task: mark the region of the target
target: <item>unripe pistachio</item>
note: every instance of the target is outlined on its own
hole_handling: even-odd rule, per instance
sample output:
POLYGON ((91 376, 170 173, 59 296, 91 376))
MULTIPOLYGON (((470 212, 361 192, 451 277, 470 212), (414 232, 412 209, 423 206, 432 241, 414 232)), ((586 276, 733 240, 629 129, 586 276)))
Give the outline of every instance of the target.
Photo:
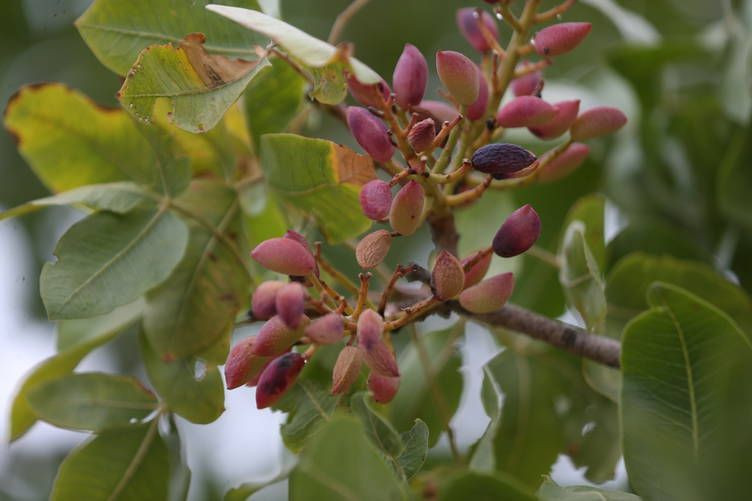
POLYGON ((280 399, 283 394, 293 385, 306 362, 303 356, 295 352, 290 352, 275 358, 263 371, 259 379, 256 391, 256 401, 258 409, 262 409, 270 406, 280 399))
POLYGON ((420 217, 423 211, 425 195, 422 186, 415 181, 410 180, 400 189, 394 198, 391 205, 389 217, 392 228, 402 235, 409 235, 415 232, 420 223, 420 217))
POLYGON ((364 84, 357 80, 355 76, 350 74, 347 77, 348 88, 351 95, 362 105, 376 108, 380 108, 383 104, 388 101, 391 92, 387 84, 383 80, 376 84, 364 84))
POLYGON ((542 139, 553 139, 558 137, 565 133, 572 125, 576 119, 579 111, 580 99, 564 101, 553 104, 555 111, 555 116, 546 123, 529 127, 529 129, 533 134, 542 139))
POLYGON ((358 345, 362 352, 364 360, 371 369, 383 375, 390 376, 399 376, 399 371, 395 357, 393 353, 385 343, 383 339, 383 332, 384 326, 382 317, 372 309, 365 309, 358 318, 357 329, 358 345))
POLYGON ((567 149, 551 162, 543 164, 538 174, 538 180, 545 182, 551 182, 563 178, 576 169, 582 164, 589 154, 589 148, 586 144, 580 143, 572 143, 567 149))
POLYGON ((515 96, 538 95, 542 89, 543 83, 542 73, 539 71, 534 71, 511 81, 512 90, 515 96))
POLYGON ((459 104, 466 105, 470 105, 474 103, 478 96, 479 87, 478 80, 478 75, 475 64, 469 59, 461 53, 453 51, 440 51, 436 53, 436 65, 439 78, 448 91, 459 104))
POLYGON ((357 261, 360 267, 366 269, 374 268, 382 262, 390 249, 392 238, 390 232, 382 229, 371 233, 365 236, 358 244, 355 251, 357 261))
POLYGON ((264 267, 272 271, 288 275, 299 276, 307 275, 311 273, 315 270, 316 266, 315 260, 309 250, 296 240, 289 238, 279 237, 266 240, 255 247, 251 253, 252 257, 264 267))
POLYGON ((616 108, 603 106, 592 108, 579 115, 571 127, 570 132, 572 140, 577 141, 581 141, 613 133, 623 127, 627 123, 627 118, 622 111, 616 108))
POLYGON ((540 235, 541 227, 540 219, 536 211, 529 204, 521 207, 510 214, 497 232, 493 240, 492 245, 494 252, 501 257, 512 257, 525 252, 534 244, 540 235))
POLYGON ((467 118, 472 121, 478 120, 484 116, 488 103, 489 93, 488 84, 485 77, 480 69, 476 65, 476 70, 478 73, 478 82, 479 86, 477 99, 467 108, 466 113, 467 118))
POLYGON ((229 354, 224 367, 226 385, 228 389, 233 389, 242 385, 257 377, 270 360, 269 358, 256 355, 252 352, 255 340, 255 336, 251 336, 241 341, 233 347, 229 354))
POLYGON ((436 259, 432 272, 431 284, 437 299, 442 300, 450 299, 458 295, 464 287, 465 277, 464 271, 461 262, 453 255, 445 250, 441 250, 436 259))
POLYGON ((362 355, 361 350, 354 346, 345 346, 340 352, 335 363, 332 374, 332 383, 331 392, 333 395, 346 393, 355 381, 359 375, 362 363, 362 355))
POLYGON ((512 273, 508 272, 493 276, 463 291, 459 297, 459 301, 463 308, 473 313, 481 314, 495 311, 502 307, 507 301, 511 295, 514 288, 515 281, 512 273))
POLYGON ((499 110, 496 116, 497 125, 508 128, 515 127, 529 127, 543 124, 553 119, 557 112, 552 105, 541 99, 535 96, 520 96, 513 99, 499 110))
POLYGON ((353 136, 361 147, 377 162, 386 162, 390 160, 394 151, 394 147, 389 137, 386 126, 377 118, 364 108, 358 107, 348 107, 346 113, 348 126, 353 136))
POLYGON ((391 401, 397 393, 399 388, 400 377, 390 377, 371 372, 368 379, 368 387, 372 394, 375 401, 379 403, 385 404, 391 401))
POLYGON ((415 152, 422 152, 430 148, 436 135, 435 121, 430 118, 426 118, 413 125, 407 135, 408 142, 415 152))
POLYGON ((418 108, 428 113, 440 122, 450 122, 460 115, 459 111, 452 106, 442 101, 429 100, 423 100, 420 104, 418 108))
POLYGON ((484 36, 478 24, 479 20, 484 24, 488 31, 494 39, 498 39, 498 31, 493 17, 487 11, 481 11, 479 18, 475 8, 469 7, 460 9, 456 12, 456 22, 461 32, 468 42, 479 52, 487 52, 492 48, 484 36))
POLYGON ((390 184, 377 178, 363 185, 359 197, 362 210, 365 215, 370 219, 377 221, 385 219, 388 215, 392 200, 390 184))
POLYGON ((285 285, 285 282, 279 281, 265 281, 260 284, 253 293, 251 303, 251 312, 254 319, 261 320, 267 320, 276 314, 276 308, 275 304, 277 292, 285 285))
POLYGON ((548 57, 563 54, 570 51, 580 44, 584 38, 588 35, 591 29, 591 23, 583 22, 569 22, 556 24, 545 28, 538 32, 533 39, 533 44, 538 54, 548 57))
POLYGON ((299 325, 303 317, 305 298, 305 290, 301 284, 296 282, 292 282, 284 285, 277 293, 275 304, 278 317, 291 329, 296 329, 299 325))
POLYGON ((312 321, 304 330, 305 335, 309 337, 314 342, 320 344, 332 344, 342 339, 344 332, 344 322, 342 316, 337 313, 329 313, 312 321))
POLYGON ((285 352, 296 341, 301 337, 301 332, 296 329, 289 328, 282 320, 279 316, 274 316, 263 324, 256 337, 253 348, 253 354, 261 356, 275 356, 285 352))
POLYGON ((479 254, 484 253, 483 257, 476 261, 469 269, 465 271, 464 289, 470 287, 481 281, 485 276, 490 266, 492 258, 492 254, 489 252, 485 252, 481 250, 473 253, 461 261, 464 269, 466 264, 476 259, 479 254))
POLYGON ((397 103, 404 109, 417 105, 421 102, 425 92, 428 76, 428 69, 426 60, 417 48, 410 44, 406 44, 400 57, 397 62, 393 75, 393 86, 397 103))
POLYGON ((492 143, 479 148, 473 155, 471 161, 473 168, 484 173, 490 174, 496 179, 505 179, 513 177, 519 172, 533 164, 537 159, 535 155, 527 150, 517 145, 506 143, 492 143))

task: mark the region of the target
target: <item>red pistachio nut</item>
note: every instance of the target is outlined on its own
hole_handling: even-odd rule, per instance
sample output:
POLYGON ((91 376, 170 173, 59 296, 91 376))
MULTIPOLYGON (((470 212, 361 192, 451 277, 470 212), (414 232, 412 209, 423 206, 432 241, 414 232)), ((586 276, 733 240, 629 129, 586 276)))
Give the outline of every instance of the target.
POLYGON ((371 233, 365 236, 358 244, 355 251, 357 262, 361 268, 368 269, 378 266, 385 258, 390 248, 392 239, 390 232, 382 229, 371 233))
POLYGON ((400 377, 390 377, 371 372, 368 379, 368 387, 372 394, 375 401, 379 403, 385 404, 393 400, 399 389, 400 377))
POLYGON ((251 312, 254 319, 261 320, 267 320, 276 314, 276 308, 275 304, 277 292, 285 285, 285 282, 279 281, 265 281, 260 284, 253 293, 251 303, 251 312))
POLYGON ((365 361, 371 369, 383 375, 395 377, 399 375, 399 371, 395 357, 393 353, 383 340, 383 332, 384 326, 382 317, 377 313, 370 309, 365 309, 358 318, 357 328, 358 346, 361 350, 365 361))
POLYGON ((462 105, 470 105, 474 103, 478 96, 479 87, 478 80, 478 75, 475 64, 468 58, 459 52, 451 51, 440 51, 436 53, 436 65, 438 74, 441 81, 447 90, 458 103, 462 105))
POLYGON ((420 218, 424 207, 425 195, 423 188, 417 181, 410 180, 400 189, 394 198, 391 205, 389 217, 390 223, 393 229, 402 235, 409 235, 415 232, 420 224, 420 218))
POLYGON ((476 69, 478 73, 478 98, 467 108, 466 113, 467 118, 472 121, 478 120, 484 116, 488 104, 489 92, 488 84, 485 77, 480 69, 476 65, 476 69))
POLYGON ((496 234, 492 243, 492 247, 495 253, 502 257, 512 257, 525 252, 535 243, 540 235, 541 227, 540 219, 536 211, 529 204, 523 206, 511 213, 502 225, 496 234))
POLYGON ((249 378, 245 385, 249 387, 254 387, 257 385, 261 375, 264 369, 272 362, 273 358, 269 357, 261 357, 264 361, 264 363, 255 375, 249 378))
POLYGON ((410 44, 406 44, 400 57, 397 62, 393 75, 393 86, 397 103, 404 109, 418 105, 421 101, 425 92, 428 76, 428 70, 427 63, 424 57, 416 47, 410 44))
POLYGON ((224 369, 227 389, 232 389, 247 383, 258 376, 266 365, 271 360, 267 357, 262 357, 254 354, 253 351, 255 336, 251 336, 237 343, 230 352, 226 361, 224 369))
POLYGON ((390 183, 377 179, 368 182, 362 188, 360 194, 360 202, 363 212, 368 218, 377 221, 387 219, 392 200, 390 183))
POLYGON ((580 143, 572 143, 569 147, 556 158, 548 163, 543 164, 538 174, 538 180, 545 182, 551 182, 563 178, 579 167, 588 156, 590 149, 586 144, 580 143))
POLYGON ((311 273, 315 270, 316 266, 315 260, 309 250, 302 244, 291 238, 278 237, 266 240, 255 247, 251 253, 252 258, 264 267, 272 271, 288 275, 299 276, 307 275, 311 273))
POLYGON ((623 127, 627 123, 627 118, 622 111, 616 108, 603 106, 592 108, 579 115, 571 127, 570 132, 572 140, 577 141, 581 141, 613 133, 623 127))
POLYGON ((332 374, 332 383, 331 392, 333 395, 346 393, 358 377, 362 364, 362 355, 361 350, 354 346, 345 346, 340 352, 335 363, 332 374))
POLYGON ((481 314, 495 311, 502 307, 508 300, 512 293, 515 282, 512 272, 506 272, 486 279, 473 286, 468 288, 461 293, 459 297, 459 301, 463 308, 473 313, 481 314))
POLYGON ((289 328, 282 320, 279 316, 274 316, 263 324, 256 337, 253 348, 253 354, 261 356, 275 356, 285 352, 296 341, 301 337, 301 332, 296 329, 289 328))
POLYGON ((468 42, 479 52, 487 52, 492 48, 482 33, 478 23, 482 22, 494 39, 498 39, 498 32, 496 24, 493 17, 487 11, 481 11, 480 16, 475 8, 470 7, 459 9, 456 14, 456 21, 459 29, 468 42))
POLYGON ((538 71, 534 71, 511 81, 512 90, 515 96, 538 95, 542 89, 543 83, 542 72, 538 71))
POLYGON ((292 282, 284 285, 277 293, 275 303, 277 315, 290 329, 296 329, 299 325, 303 317, 305 298, 306 294, 305 290, 301 284, 297 282, 292 282))
POLYGON ((347 83, 350 94, 362 105, 377 108, 381 108, 385 102, 388 102, 391 92, 387 84, 383 80, 376 84, 363 84, 353 75, 348 75, 347 79, 347 83))
POLYGON ((290 352, 275 358, 263 371, 259 379, 256 391, 256 403, 259 410, 270 406, 277 402, 288 389, 293 385, 302 369, 305 364, 305 360, 300 353, 290 352))
POLYGON ((386 127, 383 122, 377 118, 367 110, 361 107, 348 107, 346 113, 348 126, 353 136, 361 147, 377 162, 386 162, 390 160, 394 152, 394 147, 390 140, 386 127))
POLYGON ((572 50, 581 43, 591 30, 591 24, 586 22, 570 22, 556 24, 545 28, 538 32, 533 39, 533 44, 538 54, 548 57, 561 55, 572 50))
POLYGON ((464 289, 470 287, 481 281, 485 276, 490 266, 492 258, 492 254, 481 250, 473 253, 461 261, 464 269, 466 264, 477 259, 478 255, 483 254, 483 257, 476 261, 470 268, 465 271, 464 289))
POLYGON ((462 291, 465 281, 465 275, 461 262, 453 255, 445 250, 441 250, 436 259, 432 272, 431 284, 437 299, 444 300, 450 299, 455 297, 462 291))
POLYGON ((428 100, 423 100, 418 107, 418 108, 425 111, 436 119, 441 122, 452 122, 460 113, 454 107, 442 101, 428 100))
POLYGON ((309 337, 314 342, 320 344, 331 344, 341 340, 344 334, 344 322, 342 316, 337 313, 329 313, 312 321, 304 330, 305 335, 309 337))
POLYGON ((528 128, 533 134, 542 139, 553 139, 562 135, 569 130, 576 119, 579 111, 580 100, 572 100, 564 101, 553 104, 555 111, 555 116, 546 123, 530 127, 528 128))
POLYGON ((545 101, 535 96, 520 96, 513 99, 499 110, 496 116, 496 121, 499 126, 508 128, 515 127, 527 127, 540 125, 550 121, 555 117, 556 111, 552 105, 545 101))
POLYGON ((426 118, 413 125, 408 133, 407 138, 408 142, 415 152, 422 152, 427 150, 432 146, 436 133, 436 123, 430 118, 426 118))
POLYGON ((535 155, 529 151, 517 145, 508 143, 492 143, 479 148, 473 155, 471 159, 471 163, 474 169, 484 173, 490 174, 496 179, 505 179, 515 177, 519 173, 534 163, 537 159, 535 155))

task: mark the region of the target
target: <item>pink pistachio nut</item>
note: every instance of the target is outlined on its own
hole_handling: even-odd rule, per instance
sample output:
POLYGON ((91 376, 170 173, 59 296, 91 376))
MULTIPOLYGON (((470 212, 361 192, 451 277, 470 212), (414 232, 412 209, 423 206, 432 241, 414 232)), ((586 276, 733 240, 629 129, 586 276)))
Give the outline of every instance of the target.
POLYGON ((472 105, 478 97, 479 88, 478 75, 475 64, 468 58, 459 52, 451 51, 440 51, 436 53, 436 65, 438 74, 441 81, 453 98, 461 105, 472 105))
POLYGON ((513 99, 499 110, 496 116, 497 125, 508 128, 521 127, 530 127, 544 124, 554 118, 556 114, 555 108, 547 102, 535 96, 520 96, 513 99))
POLYGON ((622 111, 616 108, 603 106, 592 108, 580 114, 574 122, 570 130, 571 139, 577 141, 581 141, 606 135, 614 132, 622 128, 627 123, 627 118, 622 111))
POLYGON ((424 95, 428 78, 428 68, 427 63, 424 57, 416 47, 410 44, 406 44, 401 55, 398 60, 394 70, 392 82, 395 94, 396 100, 400 107, 407 109, 420 103, 424 95))
POLYGON ((389 137, 386 127, 383 122, 373 115, 367 109, 360 107, 348 107, 346 111, 346 115, 348 126, 353 136, 361 147, 377 162, 386 162, 390 160, 394 152, 394 147, 389 137))
POLYGON ((265 356, 275 356, 285 352, 302 336, 299 330, 289 328, 282 320, 279 316, 274 316, 263 324, 258 333, 253 348, 254 355, 265 356))
POLYGON ((365 309, 358 318, 357 328, 358 346, 362 352, 363 358, 366 363, 372 370, 384 375, 394 377, 399 375, 399 371, 395 357, 393 353, 383 340, 383 333, 384 325, 383 320, 379 314, 370 309, 365 309))
POLYGON ((515 282, 512 272, 508 272, 493 276, 478 283, 464 290, 459 297, 459 301, 462 307, 473 313, 480 314, 489 313, 498 310, 507 302, 513 291, 515 282))
POLYGON ((229 354, 224 367, 226 385, 228 389, 233 389, 247 383, 257 377, 270 360, 269 358, 256 355, 253 352, 253 347, 256 336, 251 336, 241 341, 234 346, 229 354))
POLYGON ((374 372, 371 372, 368 379, 368 387, 372 394, 375 401, 382 404, 389 403, 395 396, 399 390, 400 377, 394 377, 384 376, 374 372))
POLYGON ((310 338, 315 343, 324 345, 328 344, 332 344, 341 340, 344 334, 344 322, 342 316, 337 313, 328 313, 310 322, 304 329, 304 334, 310 338))
POLYGON ((534 37, 533 42, 536 51, 539 55, 547 57, 556 56, 569 52, 579 45, 589 33, 592 27, 591 23, 583 22, 569 22, 567 23, 558 23, 540 30, 534 37))
POLYGON ((257 287, 252 296, 251 303, 251 312, 254 319, 261 320, 267 320, 276 314, 276 296, 278 291, 285 286, 285 282, 271 280, 263 282, 257 287))
POLYGON ((432 272, 431 284, 436 298, 443 301, 456 297, 461 292, 464 287, 465 279, 465 274, 461 262, 453 255, 445 250, 441 250, 436 259, 432 272))
POLYGON ((417 181, 410 180, 400 189, 394 198, 391 205, 389 217, 390 223, 393 229, 402 235, 409 235, 415 232, 419 226, 422 213, 425 201, 425 194, 421 185, 417 181))
POLYGON ((544 182, 551 182, 563 178, 575 170, 584 162, 588 155, 590 150, 586 144, 582 143, 572 143, 568 148, 553 160, 546 163, 542 163, 541 169, 538 173, 538 180, 544 182))
POLYGON ((538 125, 529 127, 530 131, 539 138, 547 140, 556 138, 567 132, 575 121, 579 111, 580 99, 564 101, 553 104, 556 114, 552 119, 545 123, 538 125))
POLYGON ((492 253, 481 251, 483 250, 472 253, 461 261, 464 269, 466 264, 472 261, 474 261, 479 254, 483 254, 483 256, 474 263, 470 268, 465 270, 465 275, 464 288, 470 287, 481 281, 489 270, 492 258, 492 253))
POLYGON ((299 283, 295 282, 291 282, 282 287, 277 293, 275 303, 277 315, 290 329, 296 329, 299 325, 303 317, 306 293, 304 287, 299 283))
POLYGON ((541 229, 541 224, 540 219, 536 211, 529 204, 521 207, 510 214, 495 235, 492 244, 492 248, 496 254, 502 257, 512 257, 523 253, 533 246, 540 235, 541 229))
POLYGON ((301 243, 291 238, 279 237, 266 240, 255 247, 251 253, 252 258, 264 267, 272 271, 288 275, 299 276, 307 275, 313 272, 316 268, 316 264, 314 258, 308 249, 301 243))
POLYGON ((498 32, 495 20, 487 11, 479 11, 475 8, 469 7, 460 9, 456 12, 456 20, 458 27, 465 38, 476 51, 483 52, 487 52, 492 48, 481 30, 479 23, 483 24, 490 35, 492 39, 498 39, 498 32))
POLYGON ((543 87, 543 82, 542 73, 539 71, 535 71, 512 80, 511 84, 512 91, 515 96, 535 96, 539 94, 543 87))
POLYGON ((390 184, 377 178, 363 185, 359 197, 362 210, 366 217, 375 221, 385 220, 388 216, 392 200, 391 189, 390 184))
POLYGON ((427 118, 414 124, 410 129, 407 136, 408 142, 414 151, 419 153, 430 149, 436 135, 436 125, 433 119, 427 118))
POLYGON ((482 118, 485 114, 488 103, 489 95, 489 90, 487 81, 481 70, 476 65, 476 69, 478 73, 478 98, 467 108, 466 113, 468 119, 474 121, 482 118))
POLYGON ((348 75, 347 79, 347 83, 350 94, 361 104, 365 106, 369 106, 375 108, 381 108, 389 99, 391 92, 387 84, 383 80, 376 84, 364 84, 358 81, 356 77, 352 75, 348 75))
POLYGON ((360 349, 354 346, 345 346, 340 352, 335 363, 332 374, 332 383, 331 392, 333 395, 346 393, 358 377, 362 364, 362 354, 360 349))

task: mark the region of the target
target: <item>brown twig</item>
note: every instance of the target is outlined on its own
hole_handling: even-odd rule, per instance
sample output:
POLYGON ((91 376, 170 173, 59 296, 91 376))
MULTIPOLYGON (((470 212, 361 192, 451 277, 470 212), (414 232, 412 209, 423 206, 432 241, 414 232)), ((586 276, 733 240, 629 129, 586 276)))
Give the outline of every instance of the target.
POLYGON ((563 3, 546 11, 537 14, 534 19, 535 23, 542 23, 551 20, 567 11, 567 10, 573 6, 576 0, 565 0, 563 3))
POLYGON ((370 0, 355 0, 347 6, 337 17, 334 22, 328 37, 328 42, 335 45, 338 41, 347 24, 357 12, 367 4, 370 0))

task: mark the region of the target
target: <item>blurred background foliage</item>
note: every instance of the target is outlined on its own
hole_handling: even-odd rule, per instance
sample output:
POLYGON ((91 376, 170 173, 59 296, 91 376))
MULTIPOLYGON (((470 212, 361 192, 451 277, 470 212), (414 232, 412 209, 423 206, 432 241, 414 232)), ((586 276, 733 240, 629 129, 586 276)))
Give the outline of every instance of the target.
MULTIPOLYGON (((593 145, 591 157, 575 174, 561 181, 525 188, 512 194, 490 193, 481 203, 459 216, 465 251, 481 246, 511 207, 530 202, 540 213, 544 227, 540 245, 555 253, 566 212, 581 196, 598 191, 608 198, 609 241, 606 272, 623 256, 635 251, 703 261, 752 291, 752 165, 752 130, 748 124, 751 109, 752 1, 662 0, 580 0, 565 18, 593 22, 593 33, 577 51, 560 58, 546 71, 547 81, 543 96, 552 101, 575 97, 583 99, 583 110, 598 103, 622 107, 631 121, 616 137, 593 145)), ((22 84, 44 81, 63 82, 107 106, 116 106, 115 93, 121 84, 119 77, 102 66, 87 48, 71 23, 88 7, 90 0, 5 0, 0 8, 0 99, 4 104, 22 84)), ((436 49, 453 49, 474 53, 455 27, 454 12, 458 7, 484 5, 479 1, 445 0, 441 2, 393 0, 372 0, 350 23, 342 37, 356 45, 356 55, 388 80, 405 41, 415 44, 427 57, 431 66, 436 49)), ((37 292, 38 271, 70 216, 59 210, 43 211, 6 224, 21 225, 29 237, 30 249, 37 268, 16 292, 26 295, 27 310, 41 319, 44 315, 37 292)), ((557 283, 556 271, 528 257, 504 265, 523 271, 513 300, 554 317, 564 312, 564 297, 557 283)), ((0 206, 11 207, 47 193, 17 152, 12 137, 0 133, 0 206)), ((29 456, 17 444, 8 453, 7 469, 0 472, 0 496, 14 497, 3 481, 19 474, 38 489, 38 498, 45 497, 63 451, 49 451, 43 456, 29 456)), ((280 7, 285 20, 324 40, 335 17, 348 4, 348 0, 283 0, 280 7)), ((306 132, 356 146, 346 130, 330 117, 314 112, 308 119, 306 132)), ((390 257, 393 263, 429 251, 427 246, 396 251, 390 257)), ((545 150, 529 134, 510 136, 538 153, 545 150)), ((128 368, 134 361, 127 350, 113 350, 119 366, 128 368)), ((434 74, 427 97, 437 98, 438 84, 434 74)), ((509 27, 501 27, 502 41, 509 36, 509 27)))

